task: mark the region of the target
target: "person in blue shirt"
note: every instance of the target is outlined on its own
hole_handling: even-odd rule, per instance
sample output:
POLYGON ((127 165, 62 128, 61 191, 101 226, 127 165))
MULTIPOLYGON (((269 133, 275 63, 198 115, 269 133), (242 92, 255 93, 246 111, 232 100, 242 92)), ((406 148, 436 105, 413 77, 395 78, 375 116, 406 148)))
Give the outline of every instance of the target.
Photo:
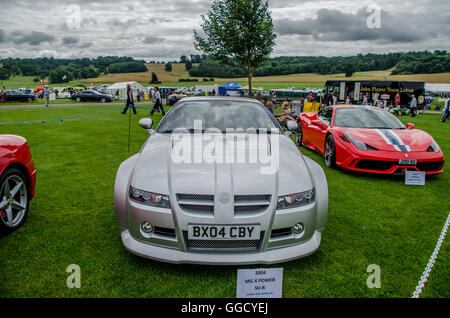
POLYGON ((441 122, 446 122, 446 120, 450 118, 450 95, 449 95, 445 104, 444 109, 444 113, 441 119, 441 122))
POLYGON ((268 101, 266 105, 267 108, 271 114, 274 114, 274 110, 273 109, 274 105, 272 101, 268 101))
POLYGON ((128 84, 127 87, 127 98, 126 105, 124 109, 121 113, 124 114, 126 114, 129 107, 131 107, 135 116, 137 113, 134 103, 133 91, 130 84, 128 84))

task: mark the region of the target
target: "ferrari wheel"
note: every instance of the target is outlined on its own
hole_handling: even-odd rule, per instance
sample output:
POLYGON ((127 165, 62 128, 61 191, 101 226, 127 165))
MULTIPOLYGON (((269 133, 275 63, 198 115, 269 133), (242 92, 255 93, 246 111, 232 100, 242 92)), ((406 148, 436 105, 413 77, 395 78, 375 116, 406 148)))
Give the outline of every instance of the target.
POLYGON ((25 177, 21 171, 15 168, 11 168, 6 170, 0 178, 0 231, 2 234, 11 232, 19 228, 24 222, 28 214, 30 197, 29 192, 28 185, 25 177))
POLYGON ((76 100, 77 102, 81 102, 81 98, 79 97, 77 97, 76 100))
POLYGON ((328 135, 326 139, 324 153, 324 158, 326 166, 333 168, 336 164, 336 152, 334 139, 332 135, 328 135))
POLYGON ((301 125, 299 125, 299 127, 298 131, 297 131, 295 136, 296 140, 296 145, 298 146, 302 146, 303 138, 303 133, 301 125))
POLYGON ((398 116, 402 116, 402 111, 400 111, 402 110, 398 111, 397 115, 398 113, 398 116))
POLYGON ((101 98, 101 102, 104 103, 106 102, 106 99, 105 98, 101 98))

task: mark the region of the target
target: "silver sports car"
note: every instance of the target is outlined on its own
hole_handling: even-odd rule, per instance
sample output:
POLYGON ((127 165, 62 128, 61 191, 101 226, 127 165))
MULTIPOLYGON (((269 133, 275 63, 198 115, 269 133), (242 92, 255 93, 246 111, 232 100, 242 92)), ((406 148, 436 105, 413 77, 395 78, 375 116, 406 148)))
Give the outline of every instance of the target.
POLYGON ((270 264, 288 261, 312 254, 319 248, 328 210, 328 191, 326 178, 322 168, 312 160, 303 156, 289 136, 292 131, 299 128, 295 122, 287 122, 288 131, 284 132, 271 113, 259 102, 253 99, 222 97, 195 97, 182 99, 167 113, 156 130, 152 130, 153 122, 150 118, 141 119, 139 124, 149 132, 150 136, 139 152, 122 163, 117 172, 114 194, 116 218, 124 247, 130 252, 148 258, 173 263, 215 264, 270 264))

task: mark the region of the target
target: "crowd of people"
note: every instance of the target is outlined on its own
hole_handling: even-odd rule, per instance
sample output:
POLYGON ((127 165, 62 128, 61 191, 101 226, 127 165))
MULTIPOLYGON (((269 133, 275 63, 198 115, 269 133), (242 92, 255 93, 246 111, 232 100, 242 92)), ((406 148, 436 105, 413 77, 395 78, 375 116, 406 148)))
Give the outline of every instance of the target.
MULTIPOLYGON (((152 104, 154 104, 152 109, 150 112, 150 116, 153 116, 154 112, 161 112, 164 117, 166 113, 162 101, 161 92, 159 87, 154 87, 150 92, 152 104)), ((127 98, 125 107, 121 113, 126 114, 129 108, 131 108, 135 116, 137 113, 135 105, 134 94, 130 84, 127 84, 127 98)), ((143 101, 145 96, 144 91, 138 89, 137 91, 136 98, 138 102, 143 101)))

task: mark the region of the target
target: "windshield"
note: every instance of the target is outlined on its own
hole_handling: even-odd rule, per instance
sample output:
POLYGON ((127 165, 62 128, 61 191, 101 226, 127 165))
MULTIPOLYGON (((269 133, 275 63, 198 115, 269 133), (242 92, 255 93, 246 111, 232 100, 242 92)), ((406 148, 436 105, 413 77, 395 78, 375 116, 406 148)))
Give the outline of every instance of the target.
POLYGON ((398 120, 395 116, 385 110, 369 108, 358 108, 347 108, 337 109, 335 113, 334 126, 341 127, 358 128, 381 129, 406 129, 402 122, 398 120))
POLYGON ((198 101, 186 102, 174 107, 164 118, 157 130, 160 133, 170 133, 174 131, 183 129, 192 132, 199 127, 201 121, 201 130, 215 129, 225 133, 229 129, 257 129, 266 129, 269 133, 271 129, 276 129, 277 133, 281 133, 280 127, 273 117, 268 113, 264 107, 255 103, 248 102, 234 101, 215 100, 213 101, 198 101), (193 125, 196 121, 196 126, 193 125))

